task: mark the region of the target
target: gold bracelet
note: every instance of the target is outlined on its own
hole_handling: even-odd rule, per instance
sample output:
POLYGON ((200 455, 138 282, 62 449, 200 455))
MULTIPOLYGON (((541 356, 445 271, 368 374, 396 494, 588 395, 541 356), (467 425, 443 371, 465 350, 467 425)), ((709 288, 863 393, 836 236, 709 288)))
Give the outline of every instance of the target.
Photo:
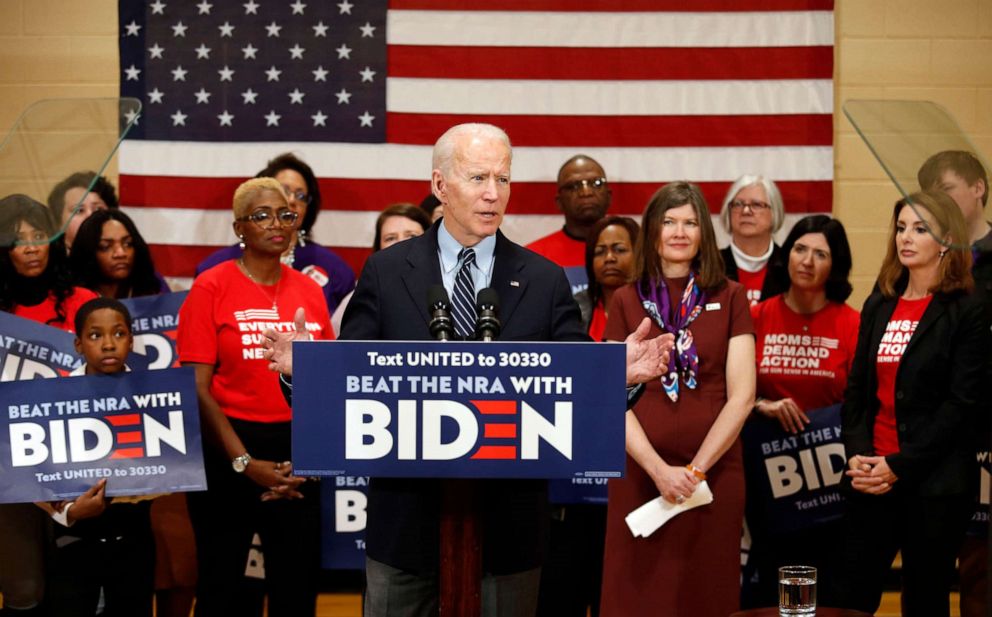
POLYGON ((701 469, 692 464, 688 464, 686 467, 696 478, 702 481, 707 479, 706 473, 701 469))

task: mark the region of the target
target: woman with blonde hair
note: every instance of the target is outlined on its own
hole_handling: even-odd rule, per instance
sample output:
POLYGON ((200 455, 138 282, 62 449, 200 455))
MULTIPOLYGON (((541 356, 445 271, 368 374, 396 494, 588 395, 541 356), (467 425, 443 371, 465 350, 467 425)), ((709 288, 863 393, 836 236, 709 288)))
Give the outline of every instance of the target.
POLYGON ((878 277, 878 288, 863 305, 857 346, 842 409, 842 436, 848 461, 845 482, 848 509, 844 522, 845 544, 835 592, 842 606, 873 613, 879 607, 883 586, 896 552, 902 550, 903 614, 907 616, 947 617, 955 559, 969 520, 978 479, 972 443, 990 344, 989 319, 970 293, 973 287, 967 229, 959 208, 946 194, 917 192, 895 204, 887 252, 878 277))
POLYGON ((261 614, 261 600, 247 589, 245 572, 247 553, 255 533, 259 533, 264 551, 269 615, 314 615, 319 564, 319 493, 317 485, 294 475, 290 459, 290 426, 292 411, 281 394, 277 375, 269 371, 262 355, 261 333, 268 328, 294 329, 294 317, 301 308, 309 319, 304 326, 315 339, 333 339, 327 304, 319 286, 307 276, 280 262, 300 214, 290 207, 281 182, 271 178, 256 178, 239 185, 233 198, 234 232, 246 247, 241 258, 225 261, 198 276, 180 311, 178 346, 180 363, 194 367, 204 441, 204 462, 209 490, 187 495, 197 546, 198 572, 196 616, 261 614))

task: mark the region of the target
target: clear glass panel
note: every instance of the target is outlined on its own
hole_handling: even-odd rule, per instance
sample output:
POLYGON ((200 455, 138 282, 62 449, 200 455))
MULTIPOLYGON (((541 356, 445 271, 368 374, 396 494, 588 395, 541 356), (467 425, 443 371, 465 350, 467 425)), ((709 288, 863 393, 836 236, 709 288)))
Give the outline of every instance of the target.
MULTIPOLYGON (((102 173, 116 151, 119 144, 140 114, 141 102, 133 98, 103 98, 99 99, 53 99, 39 101, 24 111, 0 143, 0 246, 10 246, 15 239, 15 232, 25 212, 34 209, 29 200, 13 197, 19 194, 46 205, 50 194, 57 183, 78 172, 94 172, 85 191, 79 191, 79 197, 73 204, 65 204, 65 209, 72 213, 79 208, 87 191, 102 173)), ((46 242, 55 239, 64 232, 64 217, 51 215, 52 222, 43 230, 46 242)))
POLYGON ((928 182, 925 178, 928 174, 920 172, 931 158, 941 153, 958 152, 970 153, 985 170, 986 178, 990 168, 985 157, 971 141, 944 107, 929 101, 905 101, 851 100, 842 104, 844 113, 904 197, 933 186, 921 187, 921 181, 928 182))

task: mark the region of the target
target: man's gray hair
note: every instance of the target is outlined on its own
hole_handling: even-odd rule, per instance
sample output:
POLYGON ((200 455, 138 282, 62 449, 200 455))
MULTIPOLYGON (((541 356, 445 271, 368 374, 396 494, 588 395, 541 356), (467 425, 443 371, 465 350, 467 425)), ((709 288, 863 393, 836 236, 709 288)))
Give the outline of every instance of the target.
POLYGON ((500 128, 490 124, 480 123, 464 123, 449 128, 435 143, 432 156, 432 169, 440 169, 443 175, 448 175, 450 171, 455 152, 456 143, 460 137, 467 135, 485 137, 503 142, 512 155, 512 146, 508 135, 500 128))
POLYGON ((720 218, 724 228, 728 233, 732 233, 730 221, 730 204, 742 189, 752 186, 761 186, 765 192, 773 215, 772 230, 773 235, 783 226, 785 216, 783 200, 780 191, 774 181, 762 175, 746 174, 736 180, 728 190, 724 198, 720 214, 720 218))

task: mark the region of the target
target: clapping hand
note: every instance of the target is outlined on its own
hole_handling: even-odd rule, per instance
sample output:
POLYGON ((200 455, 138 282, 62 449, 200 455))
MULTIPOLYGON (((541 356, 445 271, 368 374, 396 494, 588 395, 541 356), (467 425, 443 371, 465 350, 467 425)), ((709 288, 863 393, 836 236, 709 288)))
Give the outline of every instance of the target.
POLYGON ((278 332, 273 329, 266 330, 263 334, 262 345, 264 349, 263 356, 269 362, 268 369, 292 377, 292 342, 298 340, 312 340, 306 328, 305 311, 301 306, 296 312, 294 318, 294 332, 278 332))
POLYGON ((625 339, 626 351, 626 381, 628 385, 643 383, 659 377, 667 372, 670 353, 674 345, 674 335, 669 333, 663 334, 651 339, 647 339, 651 324, 651 320, 645 317, 636 330, 625 339))

